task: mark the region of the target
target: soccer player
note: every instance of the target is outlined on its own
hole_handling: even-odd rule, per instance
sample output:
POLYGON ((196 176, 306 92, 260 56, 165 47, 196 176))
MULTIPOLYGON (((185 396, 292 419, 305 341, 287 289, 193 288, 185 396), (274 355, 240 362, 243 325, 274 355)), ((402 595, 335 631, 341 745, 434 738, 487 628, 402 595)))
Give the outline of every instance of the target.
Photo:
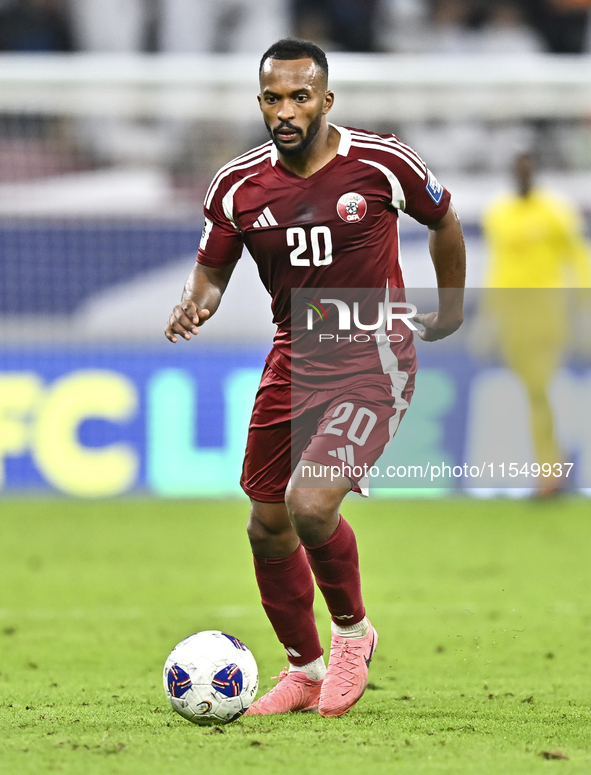
POLYGON ((372 466, 394 434, 412 396, 416 366, 412 336, 371 336, 359 358, 350 357, 344 348, 331 358, 295 356, 291 289, 382 289, 402 289, 403 281, 398 259, 398 210, 404 210, 429 228, 429 244, 439 287, 439 310, 416 315, 422 339, 433 342, 452 333, 462 324, 465 257, 461 227, 450 202, 450 195, 427 169, 421 158, 398 138, 329 124, 327 118, 335 97, 328 87, 328 66, 324 52, 312 42, 285 39, 271 46, 261 59, 259 103, 271 140, 226 164, 215 176, 205 198, 205 223, 196 264, 188 280, 181 301, 172 312, 165 333, 169 340, 190 339, 216 310, 245 244, 257 264, 260 277, 270 294, 277 331, 262 377, 251 418, 241 484, 252 501, 248 531, 263 606, 290 662, 274 688, 249 707, 248 714, 274 714, 318 709, 322 716, 342 716, 361 698, 368 680, 368 666, 377 645, 377 633, 366 617, 362 598, 356 541, 352 528, 339 514, 340 503, 349 491, 366 492, 366 485, 347 470, 327 470, 344 459, 372 466), (332 616, 330 661, 326 669, 313 612, 314 578, 332 616), (319 478, 305 478, 311 466, 319 478))
POLYGON ((582 235, 580 217, 573 207, 559 197, 534 185, 535 161, 531 153, 517 155, 513 165, 514 191, 497 198, 484 212, 483 229, 490 254, 485 286, 496 289, 528 289, 521 292, 510 290, 495 290, 485 295, 484 316, 492 320, 498 336, 498 347, 502 360, 521 380, 528 398, 532 436, 537 462, 550 468, 552 476, 537 479, 539 496, 553 495, 560 491, 565 483, 560 474, 563 458, 556 437, 553 414, 548 395, 549 386, 559 367, 568 342, 569 301, 564 288, 591 288, 590 251, 582 235))

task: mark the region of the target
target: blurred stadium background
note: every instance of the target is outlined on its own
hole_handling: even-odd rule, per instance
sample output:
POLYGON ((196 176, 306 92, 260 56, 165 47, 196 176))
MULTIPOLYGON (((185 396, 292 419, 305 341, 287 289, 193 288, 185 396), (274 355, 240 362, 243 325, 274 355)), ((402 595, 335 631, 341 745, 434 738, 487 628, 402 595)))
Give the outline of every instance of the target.
MULTIPOLYGON (((498 192, 510 186, 508 171, 516 152, 534 151, 541 162, 541 180, 577 204, 588 223, 591 215, 591 0, 356 0, 0 0, 0 487, 4 493, 55 492, 72 496, 105 497, 138 491, 169 497, 238 495, 238 477, 252 398, 273 333, 268 298, 249 259, 240 262, 214 323, 203 328, 198 342, 170 345, 163 337, 163 326, 191 268, 200 236, 202 198, 212 174, 232 157, 267 139, 256 104, 258 59, 273 40, 291 34, 314 39, 329 51, 332 87, 336 94, 333 122, 397 134, 417 149, 452 194, 466 230, 469 258, 468 286, 482 285, 485 257, 479 226, 482 210, 498 192)), ((462 337, 420 352, 422 375, 411 417, 401 426, 398 462, 470 462, 503 424, 514 431, 510 445, 496 444, 497 459, 531 460, 525 404, 516 379, 492 362, 480 366, 468 357, 462 337), (496 416, 489 411, 492 399, 513 407, 496 416)), ((559 431, 565 451, 577 462, 578 489, 591 485, 591 368, 573 358, 556 379, 559 431)), ((425 230, 403 217, 402 238, 403 271, 408 288, 434 288, 425 230)))

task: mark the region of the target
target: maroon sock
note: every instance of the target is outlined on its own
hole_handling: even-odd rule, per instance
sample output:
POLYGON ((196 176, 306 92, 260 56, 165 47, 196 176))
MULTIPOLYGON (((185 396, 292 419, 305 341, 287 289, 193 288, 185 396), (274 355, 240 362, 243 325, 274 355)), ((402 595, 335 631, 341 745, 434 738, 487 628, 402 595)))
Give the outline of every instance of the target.
POLYGON ((290 664, 303 665, 316 659, 324 653, 320 644, 313 611, 314 584, 309 564, 301 544, 294 552, 285 558, 267 559, 254 557, 255 573, 261 596, 262 604, 280 642, 284 645, 290 664))
POLYGON ((325 599, 334 622, 344 626, 356 624, 364 618, 365 612, 362 599, 357 546, 354 531, 341 515, 338 528, 325 544, 315 547, 305 547, 316 582, 325 599))

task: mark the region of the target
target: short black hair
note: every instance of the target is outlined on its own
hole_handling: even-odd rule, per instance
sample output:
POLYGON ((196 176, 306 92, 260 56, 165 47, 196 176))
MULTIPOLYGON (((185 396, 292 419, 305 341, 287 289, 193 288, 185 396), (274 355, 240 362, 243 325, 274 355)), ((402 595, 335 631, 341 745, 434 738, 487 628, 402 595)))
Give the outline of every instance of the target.
POLYGON ((328 63, 325 52, 317 45, 310 41, 291 38, 284 38, 273 44, 262 56, 259 67, 259 75, 261 74, 265 61, 270 58, 281 60, 294 60, 308 58, 312 59, 322 71, 328 81, 328 63))

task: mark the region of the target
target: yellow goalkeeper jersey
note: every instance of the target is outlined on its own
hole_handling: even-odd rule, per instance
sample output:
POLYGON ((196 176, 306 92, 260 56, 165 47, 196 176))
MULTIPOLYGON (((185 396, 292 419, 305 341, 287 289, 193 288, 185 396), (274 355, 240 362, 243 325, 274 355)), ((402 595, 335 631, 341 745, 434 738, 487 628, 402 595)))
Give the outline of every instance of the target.
POLYGON ((591 287, 591 263, 589 249, 582 235, 580 219, 575 209, 556 196, 535 188, 525 198, 515 194, 502 196, 488 208, 483 219, 483 227, 490 254, 485 285, 492 288, 540 288, 591 287))

